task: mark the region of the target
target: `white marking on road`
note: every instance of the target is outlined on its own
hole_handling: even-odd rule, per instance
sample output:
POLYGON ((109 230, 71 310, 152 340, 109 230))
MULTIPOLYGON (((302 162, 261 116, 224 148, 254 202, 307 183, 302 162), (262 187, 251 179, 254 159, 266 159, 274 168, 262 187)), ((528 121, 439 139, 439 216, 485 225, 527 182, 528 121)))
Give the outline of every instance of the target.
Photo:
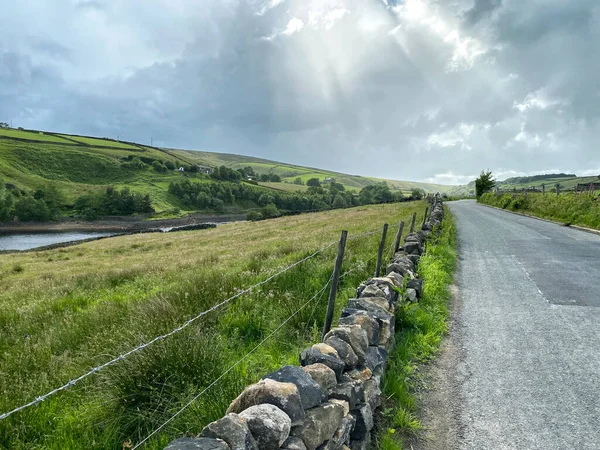
POLYGON ((550 303, 543 293, 539 288, 539 287, 535 281, 533 280, 523 264, 522 264, 514 254, 512 254, 513 259, 516 261, 525 273, 527 277, 533 284, 542 298, 549 304, 550 303))

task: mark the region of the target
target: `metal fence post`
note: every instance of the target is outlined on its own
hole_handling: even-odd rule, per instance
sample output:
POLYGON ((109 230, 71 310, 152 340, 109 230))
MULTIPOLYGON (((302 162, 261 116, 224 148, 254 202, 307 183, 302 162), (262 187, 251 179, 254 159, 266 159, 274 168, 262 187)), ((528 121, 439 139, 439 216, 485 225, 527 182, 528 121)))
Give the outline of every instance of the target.
POLYGON ((328 305, 322 337, 322 341, 325 335, 329 332, 332 323, 335 306, 336 297, 339 278, 343 260, 348 231, 342 231, 338 247, 338 253, 335 264, 330 291, 328 305))
POLYGON ((384 224, 383 229, 381 240, 378 251, 376 268, 375 273, 375 277, 379 277, 380 272, 381 268, 383 253, 384 250, 387 233, 388 227, 388 223, 384 224))

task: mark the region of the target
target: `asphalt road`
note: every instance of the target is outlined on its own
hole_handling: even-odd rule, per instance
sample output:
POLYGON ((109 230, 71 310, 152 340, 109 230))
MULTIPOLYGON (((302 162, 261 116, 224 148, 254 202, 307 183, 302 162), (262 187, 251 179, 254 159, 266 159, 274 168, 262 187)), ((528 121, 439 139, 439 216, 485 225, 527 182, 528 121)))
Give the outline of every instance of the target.
POLYGON ((456 351, 452 352, 453 362, 446 365, 446 376, 453 380, 453 392, 449 401, 455 403, 446 409, 455 415, 453 438, 437 448, 478 449, 600 449, 600 236, 566 227, 489 208, 469 200, 447 203, 456 219, 458 232, 459 265, 455 282, 458 288, 452 331, 456 351))

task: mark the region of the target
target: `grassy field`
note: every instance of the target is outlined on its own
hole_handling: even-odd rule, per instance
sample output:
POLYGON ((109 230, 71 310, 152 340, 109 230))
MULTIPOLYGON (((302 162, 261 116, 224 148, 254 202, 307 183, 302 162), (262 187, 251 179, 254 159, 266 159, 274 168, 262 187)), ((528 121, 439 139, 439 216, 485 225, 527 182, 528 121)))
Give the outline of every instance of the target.
POLYGON ((97 147, 117 147, 125 149, 133 150, 137 150, 141 149, 137 146, 113 140, 93 138, 87 137, 67 135, 60 135, 61 137, 65 137, 72 141, 82 143, 90 146, 97 147))
POLYGON ((0 128, 0 136, 11 138, 25 139, 30 140, 44 141, 48 142, 65 143, 63 144, 69 143, 69 141, 58 136, 42 132, 22 131, 24 130, 8 129, 0 128))
MULTIPOLYGON (((160 334, 170 331, 191 317, 336 240, 342 228, 348 229, 351 237, 382 226, 408 220, 415 209, 421 221, 425 202, 362 207, 275 219, 258 223, 234 223, 203 231, 118 237, 55 250, 5 255, 0 258, 0 371, 0 413, 33 399, 125 351, 160 334)), ((36 406, 0 421, 0 447, 13 450, 30 449, 121 449, 140 441, 275 329, 326 284, 333 268, 335 246, 204 318, 183 331, 132 356, 36 406)), ((221 416, 231 400, 248 384, 285 363, 298 363, 298 350, 318 340, 326 304, 326 291, 317 300, 300 311, 287 325, 163 430, 144 448, 161 449, 174 437, 198 433, 205 424, 221 416)), ((336 315, 361 282, 373 273, 379 237, 379 233, 348 241, 336 315)), ((391 244, 395 233, 388 233, 387 244, 391 244)))
POLYGON ((456 231, 454 222, 450 212, 446 209, 446 216, 436 245, 428 245, 427 254, 420 260, 418 270, 420 276, 425 280, 424 284, 423 297, 419 304, 406 306, 397 314, 396 326, 397 330, 395 347, 391 354, 384 386, 386 401, 383 406, 383 420, 379 423, 377 448, 384 450, 400 450, 404 448, 412 448, 405 445, 406 440, 420 433, 422 426, 418 417, 419 405, 415 393, 423 388, 424 383, 420 377, 419 366, 428 361, 437 354, 443 337, 447 330, 448 303, 450 296, 449 286, 452 281, 456 260, 456 231))
POLYGON ((386 181, 391 189, 409 192, 413 188, 423 189, 427 192, 450 192, 454 186, 442 185, 427 183, 383 179, 346 174, 313 168, 278 162, 252 157, 239 155, 198 151, 174 150, 173 154, 185 156, 192 159, 201 164, 216 166, 224 165, 236 169, 251 166, 256 173, 273 173, 280 176, 284 180, 292 183, 298 176, 305 182, 311 178, 317 178, 321 180, 328 178, 333 178, 339 183, 343 184, 347 190, 359 190, 366 186, 377 182, 386 181))
POLYGON ((544 183, 547 192, 551 192, 557 183, 561 185, 561 189, 572 189, 579 184, 588 184, 595 182, 599 182, 600 180, 597 176, 591 176, 589 177, 550 177, 546 179, 534 181, 527 183, 503 182, 498 182, 498 187, 503 190, 508 190, 515 189, 519 190, 525 188, 536 188, 540 189, 544 183))
POLYGON ((521 212, 567 224, 571 224, 600 229, 600 197, 596 194, 567 192, 559 195, 548 193, 544 195, 540 193, 516 194, 505 194, 497 195, 493 193, 484 194, 477 200, 482 203, 501 208, 521 212))

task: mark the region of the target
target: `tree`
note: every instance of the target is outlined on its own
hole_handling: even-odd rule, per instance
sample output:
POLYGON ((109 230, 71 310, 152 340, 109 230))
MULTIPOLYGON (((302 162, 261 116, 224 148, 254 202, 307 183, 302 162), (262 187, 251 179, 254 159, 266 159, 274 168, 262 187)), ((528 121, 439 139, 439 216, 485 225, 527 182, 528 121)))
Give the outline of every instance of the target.
POLYGON ((411 195, 412 199, 417 200, 419 200, 423 198, 424 197, 424 193, 423 190, 417 188, 413 188, 411 191, 411 195))
POLYGON ((153 169, 160 173, 168 172, 167 171, 167 169, 161 161, 155 160, 152 163, 152 165, 153 169))
MULTIPOLYGON (((304 185, 304 183, 300 177, 296 177, 298 178, 295 178, 294 183, 296 185, 304 185)), ((599 177, 600 179, 600 176, 599 177)))
POLYGON ((166 160, 164 164, 167 169, 171 170, 175 170, 177 168, 174 162, 170 160, 166 160))
POLYGON ((338 193, 338 194, 335 195, 333 202, 333 208, 345 208, 347 205, 346 200, 343 195, 338 193))
POLYGON ((267 174, 261 174, 259 178, 260 181, 263 182, 269 182, 270 180, 270 176, 267 174))
POLYGON ((321 184, 318 178, 310 178, 306 183, 307 186, 313 186, 320 187, 321 185, 321 184))
POLYGON ((496 182, 493 177, 492 171, 486 171, 488 172, 482 170, 480 176, 475 180, 476 196, 479 197, 485 193, 491 191, 495 186, 496 182))
POLYGON ((269 177, 269 181, 274 182, 281 182, 281 177, 279 175, 275 174, 270 174, 269 177))

